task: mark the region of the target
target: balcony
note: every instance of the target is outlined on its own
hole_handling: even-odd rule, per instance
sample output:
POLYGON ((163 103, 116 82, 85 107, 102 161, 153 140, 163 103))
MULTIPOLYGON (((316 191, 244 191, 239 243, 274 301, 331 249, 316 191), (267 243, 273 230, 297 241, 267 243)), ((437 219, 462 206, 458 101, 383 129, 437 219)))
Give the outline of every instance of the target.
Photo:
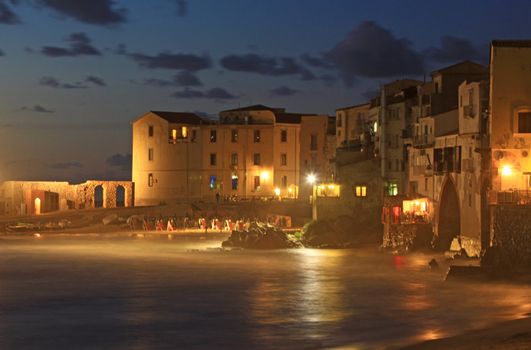
POLYGON ((531 205, 531 190, 512 190, 510 191, 498 191, 500 192, 492 191, 489 194, 489 200, 490 204, 503 204, 526 205, 531 205))
POLYGON ((413 147, 418 148, 428 148, 434 146, 435 142, 435 139, 433 134, 423 134, 419 135, 414 135, 413 140, 413 147))

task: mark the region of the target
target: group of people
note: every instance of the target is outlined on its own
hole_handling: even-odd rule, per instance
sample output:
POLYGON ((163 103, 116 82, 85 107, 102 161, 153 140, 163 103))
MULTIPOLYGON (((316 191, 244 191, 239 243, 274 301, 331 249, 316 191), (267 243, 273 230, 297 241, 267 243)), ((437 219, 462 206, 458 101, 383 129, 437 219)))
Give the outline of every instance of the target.
MULTIPOLYGON (((155 231, 174 231, 180 229, 199 229, 204 230, 206 234, 208 230, 222 232, 232 232, 233 230, 237 230, 241 231, 249 228, 250 224, 253 221, 249 219, 241 219, 233 220, 231 217, 219 218, 215 216, 211 217, 204 217, 194 218, 188 214, 180 219, 175 213, 172 217, 163 218, 161 214, 158 218, 152 218, 145 216, 139 218, 142 220, 142 229, 145 231, 157 230, 155 231)), ((130 225, 132 230, 138 229, 140 225, 131 220, 130 225)))

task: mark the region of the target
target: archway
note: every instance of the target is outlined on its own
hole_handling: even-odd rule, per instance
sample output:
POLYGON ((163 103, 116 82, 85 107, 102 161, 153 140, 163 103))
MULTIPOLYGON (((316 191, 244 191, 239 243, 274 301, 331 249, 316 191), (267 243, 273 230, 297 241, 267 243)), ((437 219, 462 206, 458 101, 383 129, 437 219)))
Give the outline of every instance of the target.
POLYGON ((36 197, 34 201, 34 205, 35 215, 40 215, 41 213, 41 202, 40 198, 36 197))
POLYGON ((460 207, 459 198, 454 184, 449 178, 445 183, 442 191, 439 204, 438 239, 437 248, 444 250, 449 250, 452 241, 460 232, 460 207))
POLYGON ((124 186, 120 185, 119 184, 116 188, 116 207, 125 207, 125 190, 124 186))
POLYGON ((99 185, 94 188, 94 206, 95 208, 99 208, 104 207, 104 190, 102 185, 99 185))

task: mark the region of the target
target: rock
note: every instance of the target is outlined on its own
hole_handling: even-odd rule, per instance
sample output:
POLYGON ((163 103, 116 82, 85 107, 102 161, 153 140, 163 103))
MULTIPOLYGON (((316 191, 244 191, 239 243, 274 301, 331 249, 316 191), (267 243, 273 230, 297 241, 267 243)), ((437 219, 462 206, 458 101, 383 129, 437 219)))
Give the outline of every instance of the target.
POLYGON ((274 249, 295 248, 303 246, 299 242, 278 228, 265 224, 252 222, 248 230, 241 231, 233 230, 231 235, 227 240, 222 242, 222 247, 226 248, 238 247, 252 249, 274 249))
POLYGON ((439 265, 437 261, 433 258, 434 259, 431 259, 429 263, 428 263, 431 270, 437 270, 439 269, 439 265))
POLYGON ((487 276, 483 270, 478 266, 450 266, 446 276, 445 280, 468 279, 481 280, 486 278, 487 276))
POLYGON ((105 225, 117 224, 119 223, 118 216, 117 214, 111 214, 106 216, 102 219, 102 223, 105 225))

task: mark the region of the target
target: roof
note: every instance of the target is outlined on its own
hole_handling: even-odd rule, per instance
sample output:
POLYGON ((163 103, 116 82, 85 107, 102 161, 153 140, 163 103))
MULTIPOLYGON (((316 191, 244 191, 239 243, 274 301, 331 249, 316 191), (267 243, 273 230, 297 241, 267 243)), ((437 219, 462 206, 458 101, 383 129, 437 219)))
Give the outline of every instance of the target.
POLYGON ((350 109, 361 107, 368 106, 366 107, 370 107, 371 102, 366 102, 356 105, 349 106, 340 108, 337 108, 336 111, 350 109))
POLYGON ((224 112, 228 112, 247 111, 268 110, 273 112, 278 111, 284 111, 284 109, 282 108, 275 108, 266 106, 261 104, 256 104, 258 105, 252 105, 244 107, 233 109, 221 111, 220 113, 224 112))
POLYGON ((275 113, 275 122, 278 123, 297 124, 301 123, 301 119, 303 115, 304 114, 292 113, 275 113))
POLYGON ((158 111, 149 111, 170 123, 179 123, 197 125, 207 123, 209 121, 201 117, 196 114, 187 112, 180 112, 158 111))
POLYGON ((493 40, 492 42, 492 46, 499 47, 531 47, 531 40, 493 40))
MULTIPOLYGON (((431 73, 431 75, 434 75, 440 73, 461 73, 463 68, 468 67, 466 68, 471 68, 477 72, 480 73, 488 73, 488 68, 480 64, 473 62, 469 60, 466 60, 461 62, 436 70, 431 73)), ((465 72, 470 74, 470 71, 465 72)))

